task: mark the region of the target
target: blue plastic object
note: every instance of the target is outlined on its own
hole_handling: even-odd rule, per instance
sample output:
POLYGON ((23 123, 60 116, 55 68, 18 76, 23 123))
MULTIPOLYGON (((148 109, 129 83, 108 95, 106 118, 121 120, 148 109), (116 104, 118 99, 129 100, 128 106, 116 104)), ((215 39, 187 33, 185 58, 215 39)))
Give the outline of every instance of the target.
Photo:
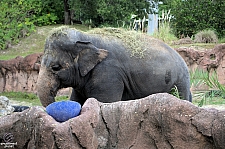
POLYGON ((46 108, 46 112, 51 116, 57 121, 60 122, 64 122, 79 115, 81 110, 81 106, 80 103, 73 101, 58 101, 60 102, 56 102, 49 104, 46 108))

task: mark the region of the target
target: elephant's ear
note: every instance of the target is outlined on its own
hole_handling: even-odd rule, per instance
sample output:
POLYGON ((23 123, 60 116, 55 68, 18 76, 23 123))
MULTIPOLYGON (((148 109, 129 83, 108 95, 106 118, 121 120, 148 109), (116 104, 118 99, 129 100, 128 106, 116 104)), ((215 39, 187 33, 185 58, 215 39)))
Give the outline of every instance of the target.
POLYGON ((78 46, 82 49, 79 53, 78 60, 78 65, 80 72, 81 76, 84 76, 91 70, 100 62, 107 57, 108 53, 108 51, 103 49, 99 49, 97 48, 92 44, 88 42, 81 42, 77 43, 81 45, 78 46))

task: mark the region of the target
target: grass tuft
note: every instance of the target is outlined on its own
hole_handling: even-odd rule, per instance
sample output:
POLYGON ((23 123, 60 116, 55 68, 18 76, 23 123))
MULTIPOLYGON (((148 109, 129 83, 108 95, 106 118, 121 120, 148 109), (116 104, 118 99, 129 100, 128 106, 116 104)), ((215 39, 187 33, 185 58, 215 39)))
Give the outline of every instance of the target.
POLYGON ((165 42, 169 44, 171 44, 175 41, 177 41, 177 37, 172 33, 172 30, 169 23, 167 22, 163 22, 165 23, 161 23, 159 26, 159 29, 158 30, 154 32, 153 37, 160 39, 165 42))
POLYGON ((170 90, 170 94, 180 99, 181 99, 180 94, 176 85, 170 90))
POLYGON ((218 38, 216 34, 213 30, 211 30, 207 29, 209 30, 204 30, 199 32, 195 35, 195 39, 194 42, 199 43, 216 43, 218 42, 218 38))

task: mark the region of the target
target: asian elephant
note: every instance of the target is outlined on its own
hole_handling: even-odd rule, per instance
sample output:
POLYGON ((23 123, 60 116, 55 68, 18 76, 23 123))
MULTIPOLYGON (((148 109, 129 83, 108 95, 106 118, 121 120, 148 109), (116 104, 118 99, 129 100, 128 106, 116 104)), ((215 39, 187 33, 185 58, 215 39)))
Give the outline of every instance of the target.
POLYGON ((55 101, 54 98, 59 89, 67 87, 72 87, 73 89, 70 99, 83 104, 87 98, 94 97, 99 101, 108 103, 112 102, 129 100, 141 98, 156 93, 169 92, 176 85, 182 98, 191 102, 190 83, 190 79, 187 65, 179 54, 174 50, 164 43, 147 35, 128 31, 124 31, 121 29, 111 29, 116 34, 114 35, 105 34, 106 30, 101 33, 86 33, 67 27, 61 27, 63 28, 56 29, 46 40, 44 52, 41 63, 41 66, 37 83, 37 92, 43 106, 46 106, 55 101), (130 37, 126 39, 124 33, 129 33, 130 37))

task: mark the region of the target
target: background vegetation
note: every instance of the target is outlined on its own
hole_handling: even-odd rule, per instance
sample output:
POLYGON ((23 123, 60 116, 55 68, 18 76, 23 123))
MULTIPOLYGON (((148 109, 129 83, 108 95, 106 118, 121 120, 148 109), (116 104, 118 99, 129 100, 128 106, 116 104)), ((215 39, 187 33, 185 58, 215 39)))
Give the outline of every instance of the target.
POLYGON ((208 29, 215 30, 217 33, 219 37, 223 37, 225 34, 225 25, 224 27, 225 21, 225 1, 221 0, 197 0, 199 1, 193 0, 165 0, 163 6, 162 4, 161 8, 166 9, 170 9, 173 16, 171 20, 173 27, 175 30, 175 34, 178 36, 184 34, 184 35, 188 35, 190 37, 198 32, 202 30, 208 29))
MULTIPOLYGON (((81 23, 92 27, 109 26, 113 26, 120 27, 125 25, 130 26, 131 16, 135 14, 137 19, 147 17, 147 14, 155 12, 156 4, 158 0, 115 0, 53 0, 1 0, 0 5, 0 49, 2 50, 12 46, 12 44, 18 43, 20 38, 28 36, 36 30, 35 26, 42 26, 56 24, 68 24, 81 23)), ((159 6, 159 14, 164 10, 171 10, 171 24, 170 26, 173 30, 176 36, 179 37, 182 35, 191 37, 198 32, 207 29, 214 30, 219 37, 224 37, 225 33, 225 11, 225 2, 222 0, 197 0, 199 1, 191 0, 160 0, 164 3, 159 6)))
POLYGON ((58 6, 60 6, 60 1, 57 2, 53 1, 51 2, 47 0, 48 1, 40 0, 1 0, 0 5, 0 49, 5 49, 11 46, 11 45, 19 42, 19 38, 25 37, 30 35, 31 32, 35 31, 35 26, 39 26, 55 24, 62 19, 63 15, 62 14, 62 10, 58 9, 58 6))
POLYGON ((217 73, 214 71, 209 74, 207 71, 197 69, 193 72, 190 72, 190 80, 193 87, 195 87, 199 85, 204 85, 209 88, 207 89, 209 90, 199 91, 195 91, 193 95, 195 95, 192 97, 196 100, 194 101, 198 106, 202 106, 208 104, 225 104, 225 86, 218 81, 217 73))

